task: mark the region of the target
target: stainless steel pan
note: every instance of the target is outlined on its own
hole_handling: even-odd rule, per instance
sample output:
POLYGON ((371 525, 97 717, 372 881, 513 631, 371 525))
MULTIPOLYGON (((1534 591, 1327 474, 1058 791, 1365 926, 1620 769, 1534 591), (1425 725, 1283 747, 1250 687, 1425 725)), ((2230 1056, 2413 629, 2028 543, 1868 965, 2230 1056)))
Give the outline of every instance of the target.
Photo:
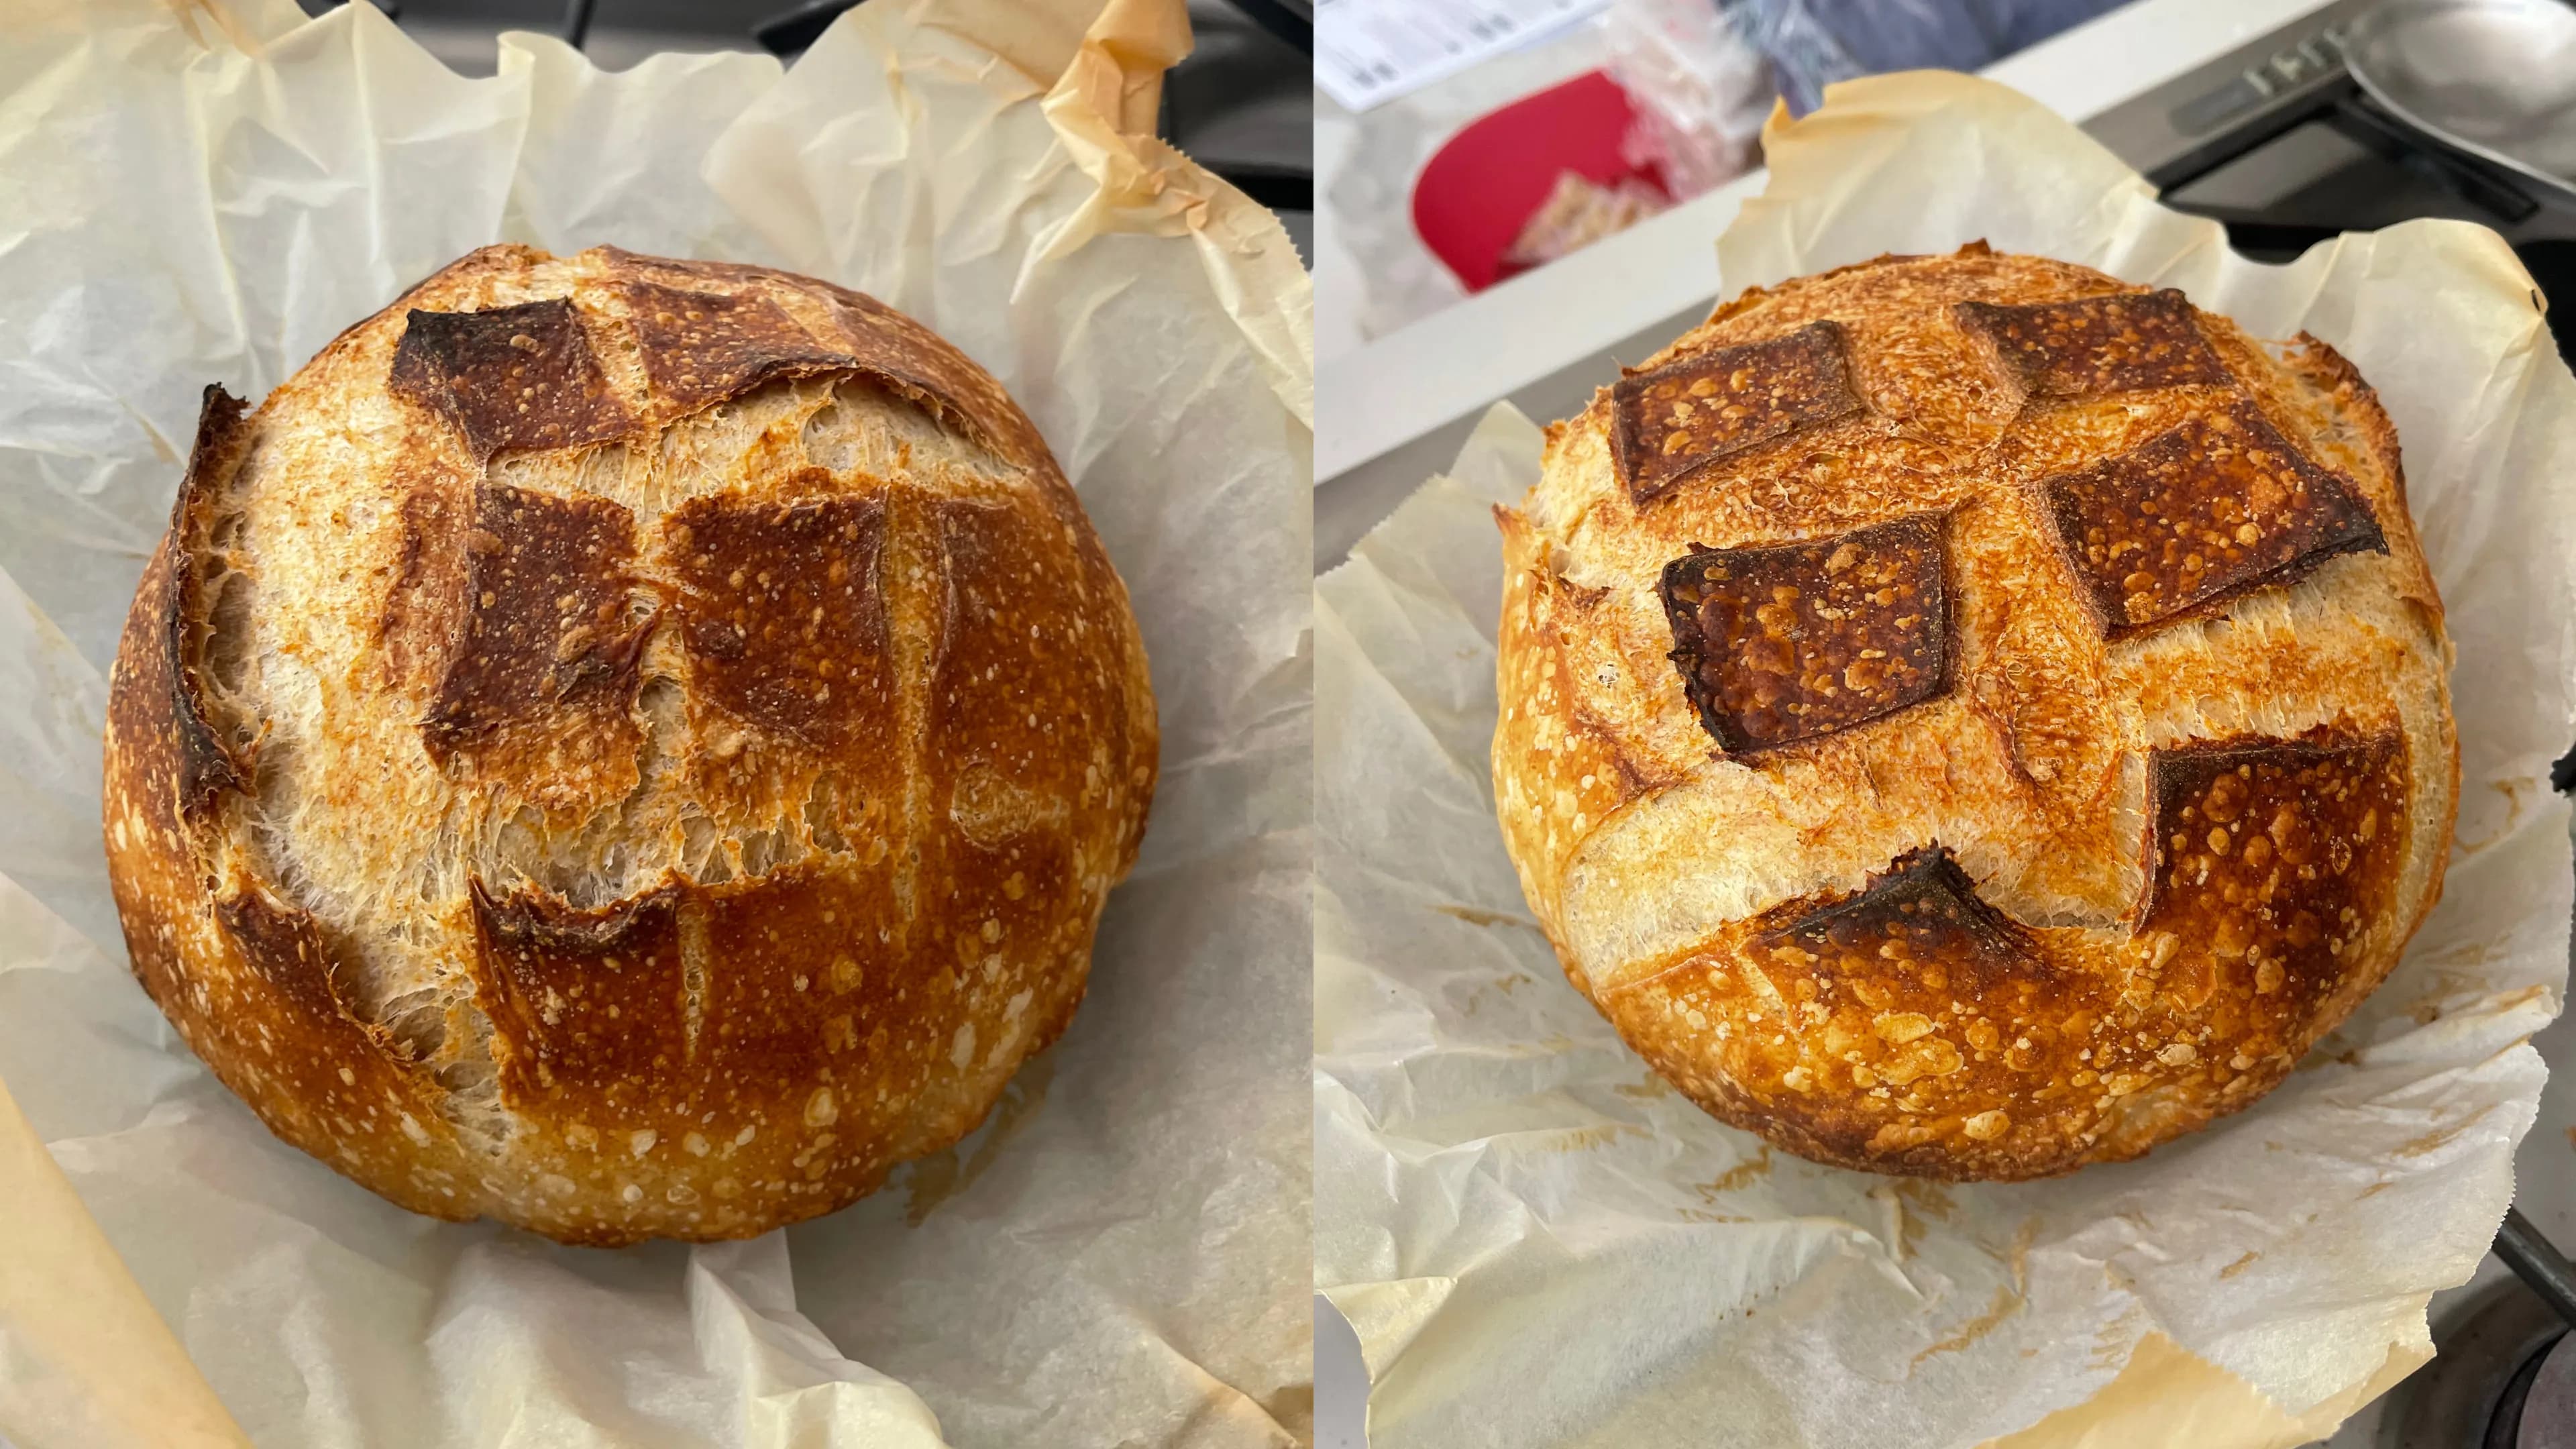
POLYGON ((2347 70, 2379 110, 2435 141, 2517 176, 2563 203, 2576 204, 2576 9, 2558 0, 2394 0, 2359 17, 2341 40, 2347 70))

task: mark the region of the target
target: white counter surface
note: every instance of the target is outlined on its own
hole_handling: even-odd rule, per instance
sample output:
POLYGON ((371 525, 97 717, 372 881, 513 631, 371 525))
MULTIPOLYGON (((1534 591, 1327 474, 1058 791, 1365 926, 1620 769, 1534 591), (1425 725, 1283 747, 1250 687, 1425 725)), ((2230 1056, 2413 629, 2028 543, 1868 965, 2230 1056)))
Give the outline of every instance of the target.
MULTIPOLYGON (((1720 294, 1714 242, 1746 197, 1760 192, 1764 174, 1756 172, 1545 267, 1531 271, 1378 339, 1360 339, 1337 300, 1357 290, 1352 262, 1335 244, 1328 218, 1319 216, 1317 246, 1319 393, 1315 472, 1319 485, 1422 434, 1471 414, 1575 359, 1612 346, 1656 322, 1720 294)), ((2318 0, 2138 0, 2131 4, 1990 67, 1984 73, 2079 121, 2318 8, 2318 0)), ((1316 145, 1319 191, 1326 193, 1353 137, 1353 122, 1319 94, 1316 145)))

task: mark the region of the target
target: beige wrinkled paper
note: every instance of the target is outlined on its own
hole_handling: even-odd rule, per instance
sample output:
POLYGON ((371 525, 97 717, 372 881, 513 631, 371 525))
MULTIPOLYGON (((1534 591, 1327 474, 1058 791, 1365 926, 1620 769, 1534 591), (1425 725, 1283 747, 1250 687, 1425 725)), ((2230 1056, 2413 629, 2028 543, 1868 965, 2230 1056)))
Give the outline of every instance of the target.
POLYGON ((1287 1445, 1308 1435, 1308 1044, 1310 287, 1273 219, 1148 135, 1162 71, 1189 46, 1180 0, 871 0, 786 72, 765 56, 667 56, 609 75, 551 39, 506 38, 497 78, 457 78, 364 4, 309 22, 286 0, 0 0, 0 1076, 0 1438, 20 1449, 386 1446, 704 1449, 1287 1445), (933 326, 997 374, 1041 426, 1129 585, 1151 656, 1164 733, 1161 788, 1136 874, 1110 898, 1087 1000, 1063 1042, 1024 1069, 985 1129, 846 1212, 744 1244, 597 1252, 404 1214, 277 1141, 192 1059, 130 979, 105 877, 97 801, 105 674, 134 582, 164 523, 203 386, 260 398, 336 333, 456 255, 496 239, 776 263, 864 289, 933 326))
POLYGON ((2445 896, 2386 985, 2285 1085, 2254 1108, 2136 1162, 2029 1185, 1949 1187, 1814 1167, 1713 1121, 1660 1083, 1568 985, 1529 916, 1492 819, 1488 768, 1501 571, 1490 503, 1515 500, 1538 474, 1538 429, 1505 407, 1488 417, 1449 476, 1435 479, 1318 586, 1317 1282, 1355 1325, 1371 1370, 1374 1449, 1547 1446, 2146 1446, 2270 1449, 2315 1439, 2427 1356, 2426 1297, 2470 1275, 2502 1214, 2545 1073, 2527 1038, 2554 1018, 2566 977, 2571 896, 2568 806, 2547 789, 2548 767, 2576 730, 2576 392, 2517 260, 2491 232, 2443 221, 2343 237, 2282 268, 2233 257, 2218 225, 2162 209, 2145 183, 2067 123, 2001 86, 1915 73, 1837 87, 1821 112, 1769 134, 1770 183, 1718 244, 1727 291, 1892 253, 1943 253, 1976 238, 2182 289, 2262 337, 2323 336, 2371 378, 2400 429, 2412 506, 2449 613, 2463 770, 2457 840, 2445 896))

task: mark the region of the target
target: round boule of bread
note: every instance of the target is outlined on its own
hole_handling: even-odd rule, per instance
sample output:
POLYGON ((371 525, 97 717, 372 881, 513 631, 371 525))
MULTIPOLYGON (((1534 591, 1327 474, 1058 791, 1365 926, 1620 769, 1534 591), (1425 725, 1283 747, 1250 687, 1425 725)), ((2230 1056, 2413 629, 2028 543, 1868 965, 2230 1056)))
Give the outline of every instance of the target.
POLYGON ((2265 344, 2171 291, 1977 244, 1949 257, 1892 257, 1745 293, 1547 433, 1542 476, 1518 510, 1499 510, 1506 564, 1493 777, 1506 846, 1567 974, 1653 1067, 1711 1113, 1805 1158, 1848 1167, 1949 1179, 2024 1179, 2134 1156, 2258 1099, 2382 980, 2440 892, 2458 785, 2441 606, 2409 519, 2394 426, 2354 367, 2314 337, 2265 344))
POLYGON ((571 1243, 745 1237, 838 1208, 976 1126, 1022 1060, 1062 1032, 1082 994, 1103 899, 1134 861, 1156 777, 1157 724, 1142 645, 1122 584, 1038 432, 991 377, 927 329, 861 294, 780 271, 595 250, 564 258, 505 245, 471 253, 337 338, 255 411, 211 387, 171 520, 132 605, 111 684, 103 808, 112 877, 135 972, 190 1046, 279 1135, 403 1207, 452 1220, 489 1215, 571 1243))

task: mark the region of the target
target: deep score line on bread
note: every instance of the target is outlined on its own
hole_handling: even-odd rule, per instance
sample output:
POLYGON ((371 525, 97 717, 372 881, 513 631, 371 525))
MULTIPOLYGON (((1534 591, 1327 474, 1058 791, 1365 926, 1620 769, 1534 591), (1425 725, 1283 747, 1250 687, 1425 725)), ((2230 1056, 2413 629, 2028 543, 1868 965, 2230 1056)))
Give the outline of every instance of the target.
POLYGON ((2439 893, 2458 787, 2441 608, 2408 517, 2395 429, 2358 372, 2314 337, 2268 345, 2172 293, 1974 244, 1951 257, 1891 257, 1746 293, 1548 433, 1541 480, 1517 510, 1499 510, 1506 560, 1493 771, 1505 843, 1569 977, 1657 1069, 1713 1114, 1818 1162, 1944 1178, 2016 1180, 2132 1156, 2257 1100, 2381 981, 2439 893))
POLYGON ((343 334, 254 412, 212 388, 169 529, 138 590, 112 679, 104 804, 112 875, 136 973, 196 1052, 283 1137, 405 1207, 447 1218, 497 1217, 570 1242, 743 1237, 840 1207, 975 1126, 1021 1061, 1063 1031, 1081 995, 1103 899, 1134 862, 1155 780, 1157 732, 1143 649, 1122 585, 1037 431, 990 376, 928 330, 857 292, 762 268, 593 251, 566 258, 497 246, 468 255, 343 334))

